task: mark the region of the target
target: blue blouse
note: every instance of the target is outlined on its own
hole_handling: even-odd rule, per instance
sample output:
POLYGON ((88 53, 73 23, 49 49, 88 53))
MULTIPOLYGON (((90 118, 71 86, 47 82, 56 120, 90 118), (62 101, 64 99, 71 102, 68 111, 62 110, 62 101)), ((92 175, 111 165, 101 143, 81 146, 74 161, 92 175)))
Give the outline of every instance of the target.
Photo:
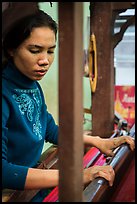
POLYGON ((24 75, 10 62, 3 71, 2 76, 2 184, 3 188, 15 189, 19 190, 23 190, 24 188, 27 173, 29 167, 34 167, 37 163, 41 155, 43 147, 45 141, 55 144, 59 143, 58 142, 58 127, 55 122, 51 114, 47 110, 47 106, 46 106, 43 93, 39 83, 28 78, 24 75))

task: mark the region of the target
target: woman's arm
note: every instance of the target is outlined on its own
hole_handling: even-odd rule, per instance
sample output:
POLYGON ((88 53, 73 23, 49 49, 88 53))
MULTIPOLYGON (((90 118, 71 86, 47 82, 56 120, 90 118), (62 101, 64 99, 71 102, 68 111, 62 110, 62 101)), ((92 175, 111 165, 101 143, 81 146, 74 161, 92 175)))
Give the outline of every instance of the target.
POLYGON ((114 138, 102 138, 98 136, 91 136, 84 134, 84 143, 85 145, 97 147, 101 152, 106 154, 107 155, 112 156, 114 155, 113 150, 121 145, 125 143, 129 144, 131 150, 133 151, 135 147, 135 145, 134 138, 133 138, 130 136, 122 136, 114 138))
POLYGON ((46 169, 47 170, 42 169, 30 168, 29 167, 26 179, 25 186, 24 188, 27 189, 42 189, 47 188, 54 187, 58 185, 59 177, 59 170, 53 169, 48 169, 50 170, 46 169))
MULTIPOLYGON (((25 189, 41 189, 53 187, 57 186, 59 181, 59 170, 54 170, 56 169, 49 170, 37 169, 29 168, 28 173, 26 179, 25 185, 25 189)), ((115 175, 113 168, 109 165, 105 166, 94 166, 87 168, 83 170, 83 185, 90 183, 93 180, 98 177, 102 177, 106 179, 109 183, 110 186, 112 186, 114 181, 115 175)))

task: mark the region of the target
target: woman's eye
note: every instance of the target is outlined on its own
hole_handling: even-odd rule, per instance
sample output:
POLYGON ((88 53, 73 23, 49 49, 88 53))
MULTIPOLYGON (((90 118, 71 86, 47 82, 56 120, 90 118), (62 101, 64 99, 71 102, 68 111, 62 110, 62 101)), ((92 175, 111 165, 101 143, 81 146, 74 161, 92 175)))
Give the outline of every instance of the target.
POLYGON ((38 50, 30 50, 31 53, 36 54, 41 52, 38 50))
POLYGON ((54 52, 55 51, 50 51, 49 49, 48 54, 53 54, 54 52))

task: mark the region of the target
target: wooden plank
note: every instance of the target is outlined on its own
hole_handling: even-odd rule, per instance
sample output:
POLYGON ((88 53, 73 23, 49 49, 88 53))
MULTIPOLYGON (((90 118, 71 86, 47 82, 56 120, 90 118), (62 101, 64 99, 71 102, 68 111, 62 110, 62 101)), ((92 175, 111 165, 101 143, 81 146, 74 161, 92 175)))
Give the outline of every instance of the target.
POLYGON ((135 8, 135 2, 112 2, 112 9, 115 10, 122 10, 131 9, 135 8))
POLYGON ((82 22, 83 16, 82 11, 83 11, 81 2, 59 2, 59 173, 59 202, 82 202, 83 180, 83 168, 82 164, 83 150, 83 138, 82 134, 83 130, 83 115, 82 92, 82 71, 83 47, 82 43, 83 37, 83 27, 82 22))
POLYGON ((102 137, 110 137, 111 134, 113 130, 114 118, 114 64, 113 60, 114 60, 112 45, 112 28, 113 30, 112 23, 112 13, 111 2, 94 2, 94 5, 91 4, 92 9, 91 10, 90 24, 91 28, 91 33, 94 33, 96 37, 97 47, 97 60, 98 70, 97 87, 95 93, 92 94, 92 128, 92 134, 95 135, 99 135, 102 137))

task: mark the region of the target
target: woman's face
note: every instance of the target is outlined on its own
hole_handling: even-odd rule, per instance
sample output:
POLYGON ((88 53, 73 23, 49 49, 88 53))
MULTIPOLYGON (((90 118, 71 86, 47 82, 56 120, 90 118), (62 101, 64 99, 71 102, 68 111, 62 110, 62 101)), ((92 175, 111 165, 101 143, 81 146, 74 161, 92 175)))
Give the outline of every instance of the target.
POLYGON ((54 52, 56 45, 55 33, 50 28, 46 27, 41 27, 39 28, 34 28, 31 33, 31 34, 17 49, 10 52, 10 54, 13 58, 13 60, 15 64, 19 71, 32 80, 41 80, 47 72, 52 63, 54 59, 54 52))

